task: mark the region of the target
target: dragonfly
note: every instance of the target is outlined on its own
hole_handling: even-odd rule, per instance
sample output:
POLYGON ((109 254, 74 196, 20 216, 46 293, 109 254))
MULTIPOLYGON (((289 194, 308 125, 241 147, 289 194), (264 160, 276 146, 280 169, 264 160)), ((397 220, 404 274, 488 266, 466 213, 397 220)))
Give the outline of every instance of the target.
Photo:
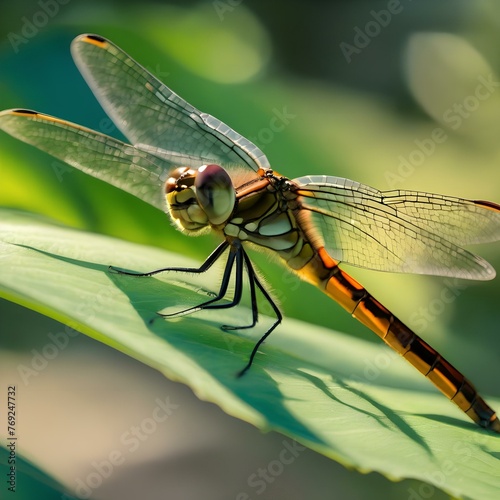
POLYGON ((207 309, 232 308, 240 303, 246 279, 251 301, 252 320, 247 325, 222 327, 227 330, 254 328, 259 318, 258 292, 271 304, 275 317, 250 354, 248 362, 238 375, 248 372, 262 344, 282 321, 282 313, 256 272, 246 249, 251 247, 275 254, 286 267, 333 299, 408 361, 477 424, 500 434, 500 420, 464 375, 376 299, 341 267, 341 263, 379 271, 423 274, 479 280, 494 279, 495 271, 486 260, 464 249, 466 245, 500 240, 500 204, 407 190, 381 191, 355 181, 328 175, 308 175, 291 180, 273 170, 265 154, 253 143, 216 118, 193 107, 110 41, 98 35, 86 34, 77 37, 70 46, 74 61, 99 102, 129 143, 56 117, 25 109, 6 110, 0 113, 0 128, 15 137, 44 151, 76 168, 123 190, 167 213, 177 228, 188 235, 197 235, 212 231, 223 240, 199 268, 165 268, 145 273, 119 272, 136 276, 148 276, 167 271, 205 273, 220 259, 226 259, 218 292, 201 304, 172 314, 158 314, 166 318, 207 309))

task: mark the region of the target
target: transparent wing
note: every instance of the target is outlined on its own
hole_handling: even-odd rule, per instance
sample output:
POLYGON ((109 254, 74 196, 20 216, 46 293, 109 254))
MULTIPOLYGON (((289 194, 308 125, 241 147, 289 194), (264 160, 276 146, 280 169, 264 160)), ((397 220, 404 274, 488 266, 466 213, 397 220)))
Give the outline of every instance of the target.
POLYGON ((166 154, 164 158, 160 158, 115 139, 87 128, 56 118, 29 110, 7 110, 0 113, 0 128, 15 137, 44 151, 74 167, 136 196, 146 202, 164 211, 166 210, 166 202, 164 194, 164 184, 171 169, 181 166, 189 166, 198 167, 202 164, 199 158, 192 158, 184 155, 166 154))
POLYGON ((204 158, 228 167, 232 165, 246 166, 256 171, 260 168, 269 168, 268 160, 259 148, 213 116, 199 111, 176 94, 120 49, 109 41, 97 35, 81 35, 73 41, 71 49, 75 62, 98 100, 112 120, 127 138, 140 150, 145 146, 153 153, 155 148, 204 158))
POLYGON ((334 259, 357 266, 382 271, 437 275, 482 280, 492 279, 496 274, 491 265, 482 258, 463 249, 462 245, 500 240, 500 206, 489 202, 474 201, 414 191, 389 191, 383 192, 350 180, 329 176, 308 176, 293 180, 297 185, 296 191, 301 197, 300 222, 317 246, 324 246, 334 259))

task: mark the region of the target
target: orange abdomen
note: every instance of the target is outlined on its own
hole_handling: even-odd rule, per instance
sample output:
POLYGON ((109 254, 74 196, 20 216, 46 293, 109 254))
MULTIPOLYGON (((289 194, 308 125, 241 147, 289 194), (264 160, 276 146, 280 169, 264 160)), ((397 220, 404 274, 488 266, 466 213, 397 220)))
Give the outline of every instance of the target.
POLYGON ((400 354, 424 375, 447 397, 452 401, 475 422, 481 426, 500 433, 500 421, 494 412, 478 393, 470 381, 435 350, 395 316, 369 293, 363 286, 338 267, 338 263, 328 255, 324 248, 320 248, 304 267, 295 270, 302 278, 314 284, 330 297, 336 301, 354 317, 378 335, 383 341, 400 354))

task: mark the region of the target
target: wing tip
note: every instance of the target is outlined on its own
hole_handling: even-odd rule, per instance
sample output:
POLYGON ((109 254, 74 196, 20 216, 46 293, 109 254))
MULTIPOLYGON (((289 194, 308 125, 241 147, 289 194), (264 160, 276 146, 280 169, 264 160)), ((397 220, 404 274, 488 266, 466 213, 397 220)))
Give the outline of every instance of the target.
POLYGON ((39 113, 33 110, 26 109, 20 108, 12 108, 14 109, 10 109, 4 110, 0 112, 0 116, 13 115, 17 115, 24 116, 28 115, 29 116, 38 115, 39 113))
POLYGON ((496 212, 500 212, 500 205, 493 202, 481 200, 473 200, 473 203, 486 209, 488 209, 496 212))
POLYGON ((72 47, 79 43, 84 43, 91 44, 95 45, 100 48, 105 48, 109 43, 107 39, 99 35, 95 34, 81 34, 74 39, 72 43, 72 47))
POLYGON ((18 108, 8 109, 0 111, 0 129, 8 133, 11 127, 10 125, 13 119, 19 118, 32 119, 39 116, 41 114, 33 110, 18 108))
POLYGON ((496 278, 496 270, 489 264, 488 263, 488 268, 485 273, 484 276, 483 280, 485 281, 494 280, 492 279, 496 278))
POLYGON ((473 253, 477 266, 476 270, 471 274, 470 279, 481 281, 488 281, 493 280, 496 276, 496 271, 492 265, 487 261, 481 257, 474 254, 473 253))

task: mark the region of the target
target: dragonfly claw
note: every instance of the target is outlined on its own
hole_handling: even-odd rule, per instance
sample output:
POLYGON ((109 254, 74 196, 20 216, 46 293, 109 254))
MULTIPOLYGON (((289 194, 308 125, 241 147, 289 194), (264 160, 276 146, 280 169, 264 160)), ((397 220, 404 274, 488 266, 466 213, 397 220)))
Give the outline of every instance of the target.
POLYGON ((236 377, 239 378, 240 378, 247 372, 251 365, 251 362, 249 362, 244 368, 236 373, 236 377))
POLYGON ((152 317, 148 322, 149 325, 153 325, 156 320, 160 318, 163 318, 167 315, 162 314, 158 312, 156 312, 156 316, 152 317))

